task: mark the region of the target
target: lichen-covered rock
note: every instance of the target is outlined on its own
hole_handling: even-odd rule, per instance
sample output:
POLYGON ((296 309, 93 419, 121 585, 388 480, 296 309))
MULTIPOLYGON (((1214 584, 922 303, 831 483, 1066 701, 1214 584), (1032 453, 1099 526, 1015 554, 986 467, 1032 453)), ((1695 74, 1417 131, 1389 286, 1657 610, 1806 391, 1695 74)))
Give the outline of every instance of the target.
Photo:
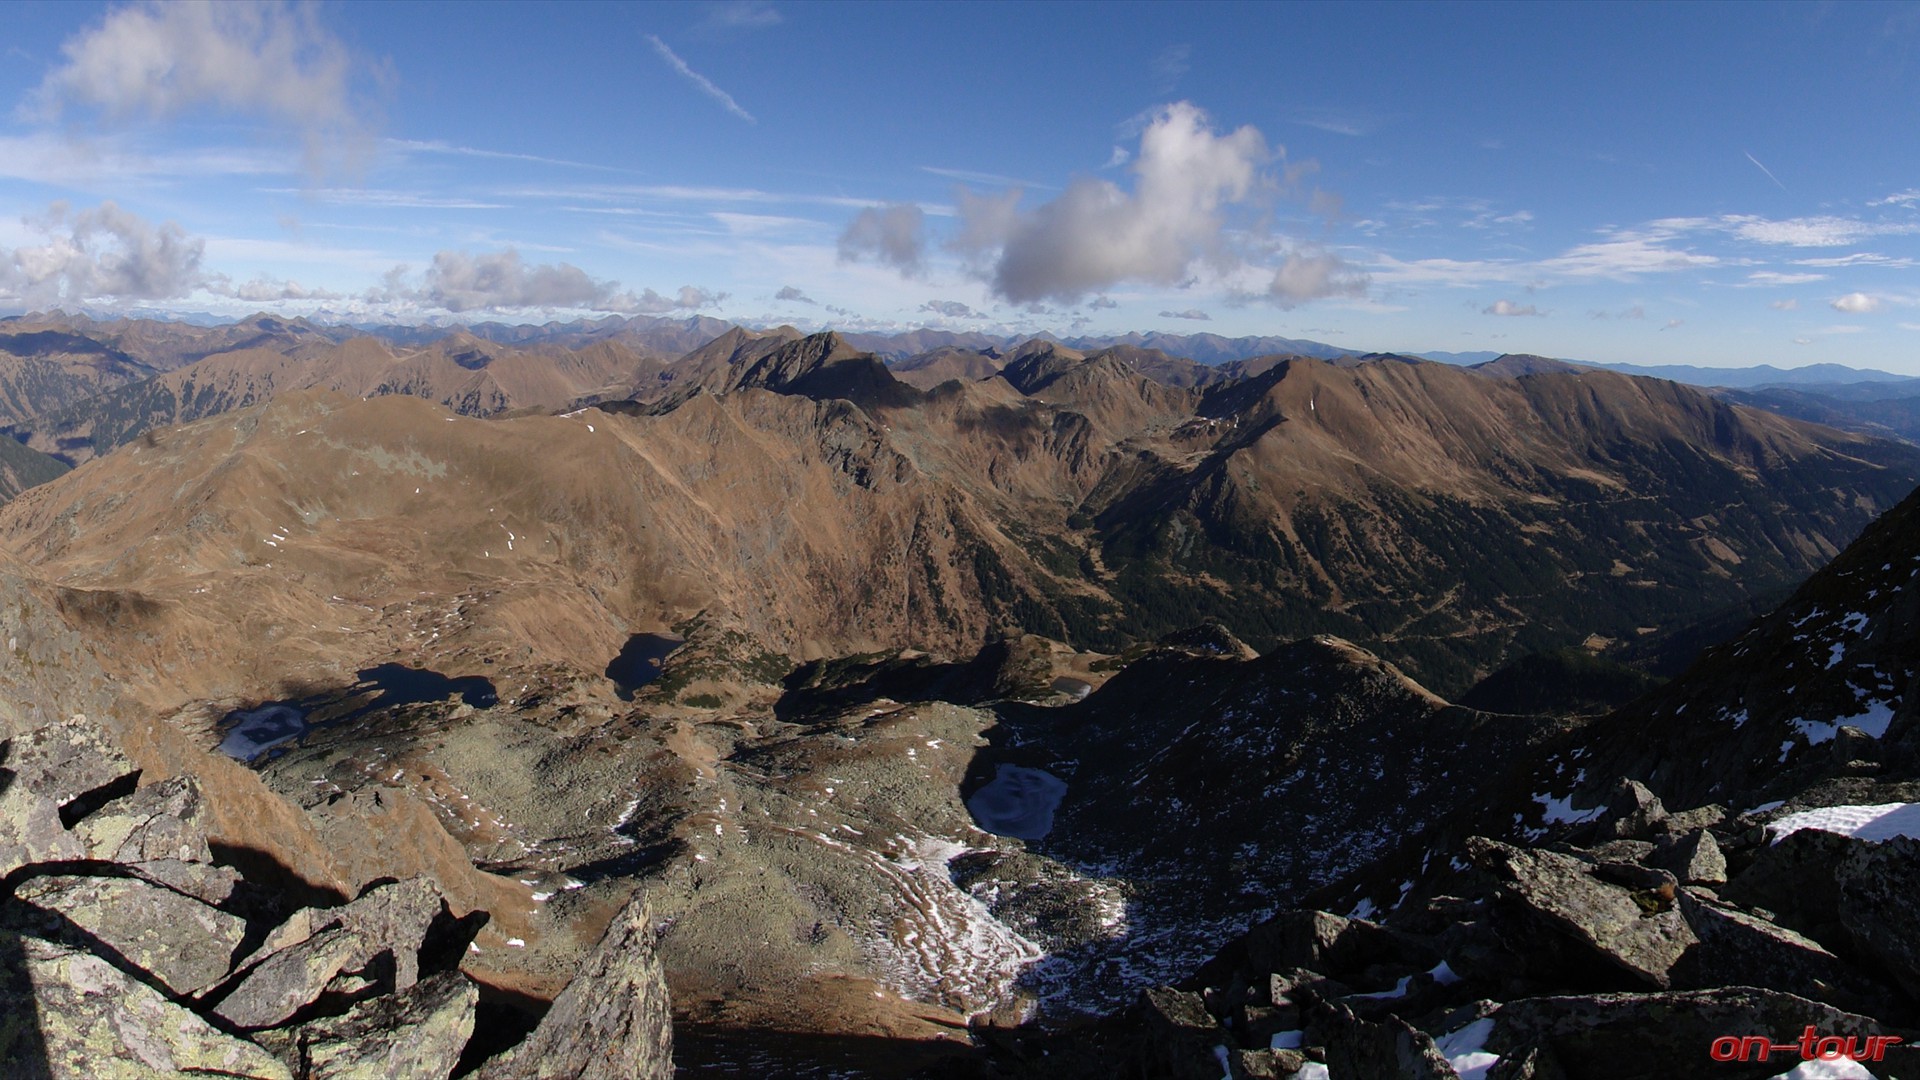
POLYGON ((1673 969, 1675 985, 1689 990, 1731 985, 1762 985, 1852 1011, 1873 1012, 1886 1006, 1889 995, 1813 940, 1689 889, 1679 895, 1680 910, 1700 941, 1673 969))
POLYGON ((109 803, 77 824, 73 830, 85 849, 86 858, 125 863, 164 859, 206 864, 213 861, 203 829, 198 824, 203 804, 199 787, 191 777, 173 777, 144 788, 109 803))
POLYGON ((245 973, 214 1010, 218 1016, 243 1030, 276 1026, 319 998, 330 982, 355 959, 369 956, 368 942, 350 930, 335 927, 267 957, 245 973))
POLYGON ((0 931, 0 997, 0 1074, 12 1080, 145 1080, 186 1075, 210 1075, 271 1080, 292 1080, 288 1067, 259 1047, 224 1033, 88 952, 0 931))
POLYGON ((343 907, 312 913, 322 925, 334 923, 351 930, 368 944, 369 954, 349 964, 349 970, 357 970, 375 953, 391 950, 395 962, 394 989, 405 990, 417 982, 419 951, 435 918, 445 909, 445 903, 436 885, 425 877, 378 885, 343 907))
POLYGON ((1133 1013, 1139 1020, 1138 1034, 1141 1041, 1137 1056, 1143 1065, 1151 1065, 1151 1075, 1172 1080, 1216 1080, 1222 1071, 1214 1048, 1231 1041, 1205 1006, 1199 994, 1161 987, 1144 990, 1133 1013))
POLYGON ((1611 794, 1606 813, 1596 823, 1595 834, 1603 839, 1647 839, 1665 824, 1670 816, 1659 799, 1641 782, 1622 779, 1611 794))
POLYGON ((1912 994, 1920 998, 1920 922, 1916 922, 1916 897, 1920 897, 1920 841, 1905 836, 1879 843, 1858 845, 1837 871, 1840 882, 1839 918, 1858 948, 1875 959, 1912 994))
POLYGON ((1326 1046, 1327 1070, 1331 1080, 1458 1080, 1458 1076, 1431 1037, 1391 1015, 1376 1022, 1360 1019, 1342 1005, 1329 1005, 1316 1016, 1310 1033, 1326 1046))
POLYGON ((1718 843, 1704 828, 1674 837, 1662 837, 1654 852, 1647 857, 1646 865, 1671 872, 1681 883, 1693 885, 1721 885, 1727 882, 1727 863, 1718 843))
POLYGON ((342 1016, 302 1024, 296 1037, 307 1080, 371 1080, 375 1078, 443 1079, 451 1074, 473 1032, 478 988, 461 973, 451 972, 427 977, 405 991, 364 1001, 342 1016))
POLYGON ((16 889, 16 897, 44 910, 57 912, 126 961, 149 973, 177 995, 193 995, 225 977, 247 930, 244 921, 195 899, 138 879, 60 875, 31 878, 16 889))
MULTIPOLYGON (((1496 1024, 1486 1043, 1488 1051, 1504 1056, 1536 1045, 1549 1045, 1570 1080, 1667 1080, 1679 1076, 1708 1076, 1752 1080, 1775 1076, 1799 1063, 1799 1053, 1774 1055, 1771 1062, 1713 1062, 1708 1055, 1714 1039, 1726 1036, 1760 1036, 1784 1042, 1796 1041, 1810 1025, 1822 1036, 1857 1037, 1896 1035, 1911 1041, 1911 1033, 1884 1026, 1877 1021, 1789 994, 1749 987, 1731 987, 1705 991, 1528 998, 1503 1004, 1491 1013, 1496 1024)), ((1920 1057, 1903 1043, 1888 1048, 1886 1075, 1910 1076, 1920 1057)))
POLYGON ((175 859, 157 859, 126 864, 124 869, 146 881, 163 886, 211 905, 218 906, 229 902, 242 881, 241 875, 231 868, 175 859))
POLYGON ((1666 988, 1671 967, 1697 939, 1678 911, 1670 907, 1660 910, 1661 898, 1641 895, 1594 879, 1578 859, 1552 852, 1521 849, 1476 836, 1466 844, 1474 864, 1495 877, 1518 905, 1540 923, 1560 931, 1616 967, 1653 986, 1666 988))
POLYGON ((1378 924, 1319 911, 1285 911, 1250 929, 1245 938, 1249 964, 1254 970, 1272 972, 1298 967, 1338 978, 1359 973, 1377 965, 1400 963, 1413 968, 1429 968, 1439 959, 1425 946, 1378 924))
POLYGON ((122 752, 101 731, 83 717, 75 716, 69 722, 45 726, 0 743, 0 877, 31 863, 85 858, 85 845, 68 829, 78 812, 86 808, 89 795, 103 796, 120 788, 130 791, 138 775, 122 752))
POLYGON ((521 1044, 487 1064, 479 1074, 483 1080, 540 1080, 561 1076, 587 1080, 666 1080, 673 1076, 671 1011, 662 969, 655 952, 648 911, 642 899, 635 898, 616 916, 598 945, 534 1031, 521 1044))
POLYGON ((1814 829, 1801 829, 1760 848, 1748 866, 1719 891, 1722 900, 1748 909, 1763 909, 1771 913, 1773 922, 1816 940, 1831 949, 1844 947, 1849 937, 1839 922, 1840 890, 1838 870, 1862 842, 1840 834, 1814 829))

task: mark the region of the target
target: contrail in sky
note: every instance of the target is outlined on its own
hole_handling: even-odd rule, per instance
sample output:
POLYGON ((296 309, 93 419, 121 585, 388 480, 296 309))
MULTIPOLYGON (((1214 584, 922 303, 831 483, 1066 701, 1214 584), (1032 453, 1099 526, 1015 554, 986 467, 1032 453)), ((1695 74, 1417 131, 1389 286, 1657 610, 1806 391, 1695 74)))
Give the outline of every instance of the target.
POLYGON ((727 111, 750 123, 756 123, 755 118, 742 107, 727 93, 703 75, 695 71, 656 35, 648 35, 649 40, 660 55, 676 72, 695 84, 698 88, 721 104, 727 111))
POLYGON ((1749 152, 1744 152, 1746 157, 1771 180, 1785 192, 1785 187, 1766 166, 1761 163, 1749 152))

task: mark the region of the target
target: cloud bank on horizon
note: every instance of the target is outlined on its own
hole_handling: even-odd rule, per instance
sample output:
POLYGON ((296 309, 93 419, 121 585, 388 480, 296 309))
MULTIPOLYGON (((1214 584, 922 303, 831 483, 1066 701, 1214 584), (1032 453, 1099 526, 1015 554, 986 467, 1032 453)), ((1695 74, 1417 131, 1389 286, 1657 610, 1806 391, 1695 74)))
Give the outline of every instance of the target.
POLYGON ((1871 99, 1889 124, 1920 108, 1894 99, 1907 54, 1873 44, 1920 32, 1852 11, 1733 30, 1688 11, 1409 12, 1389 27, 1344 10, 1158 12, 1088 28, 1053 8, 905 9, 864 21, 840 9, 747 3, 471 9, 455 27, 424 6, 324 7, 273 0, 185 1, 23 11, 0 91, 13 105, 0 122, 0 310, 54 306, 399 319, 701 313, 814 327, 1108 333, 1203 321, 1222 334, 1312 335, 1376 349, 1514 348, 1590 359, 1791 365, 1825 359, 1920 372, 1912 348, 1920 297, 1920 156, 1832 105, 1871 99), (1656 65, 1670 48, 1648 29, 1688 30, 1725 56, 1792 56, 1803 105, 1763 116, 1744 107, 1742 75, 1678 75, 1665 86, 1608 74, 1625 59, 1656 65), (1462 78, 1457 47, 1476 36, 1508 49, 1502 72, 1462 78), (1364 88, 1331 76, 1382 52, 1405 60, 1364 88), (1075 65, 1092 56, 1138 78, 1080 79, 1075 65), (1072 29, 1076 55, 1063 60, 1046 45, 1072 29))

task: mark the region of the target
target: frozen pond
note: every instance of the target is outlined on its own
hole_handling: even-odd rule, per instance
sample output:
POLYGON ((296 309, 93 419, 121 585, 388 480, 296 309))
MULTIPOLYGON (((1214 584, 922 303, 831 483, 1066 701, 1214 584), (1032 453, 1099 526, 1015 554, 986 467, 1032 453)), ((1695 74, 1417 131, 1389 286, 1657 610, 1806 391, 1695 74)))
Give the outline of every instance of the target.
POLYGON ((991 833, 1026 840, 1037 840, 1045 837, 1052 827, 1055 812, 1067 791, 1066 782, 1040 769, 1004 764, 996 767, 995 777, 966 800, 967 808, 980 828, 991 833))
POLYGON ((482 676, 451 678, 433 671, 389 663, 358 671, 359 682, 344 690, 319 694, 302 699, 264 703, 254 708, 229 712, 222 722, 223 735, 218 750, 238 760, 250 763, 298 738, 316 726, 330 726, 354 720, 378 710, 420 703, 448 701, 456 696, 474 708, 489 708, 498 703, 497 693, 492 681, 482 676), (310 723, 307 717, 351 695, 368 694, 371 698, 345 714, 330 717, 319 724, 310 723))
POLYGON ((226 719, 232 724, 219 745, 220 752, 242 761, 250 761, 268 750, 301 734, 305 730, 304 714, 300 709, 284 704, 271 704, 255 709, 232 712, 226 719))

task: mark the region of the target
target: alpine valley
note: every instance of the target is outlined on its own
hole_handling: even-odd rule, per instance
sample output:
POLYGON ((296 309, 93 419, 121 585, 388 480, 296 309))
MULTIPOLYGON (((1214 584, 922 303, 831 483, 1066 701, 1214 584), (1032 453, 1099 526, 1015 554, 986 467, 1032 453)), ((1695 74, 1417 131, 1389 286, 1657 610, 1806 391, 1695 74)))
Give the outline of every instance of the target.
MULTIPOLYGON (((48 312, 0 320, 0 737, 0 1071, 10 1076, 944 1077, 1603 1078, 1701 1075, 1720 1036, 1880 1038, 1879 1077, 1920 1077, 1920 716, 1920 453, 1894 384, 1727 381, 1718 388, 1520 354, 1434 360, 1269 338, 833 334, 647 316, 540 326, 345 326, 265 315, 214 325, 48 312)), ((1776 1059, 1714 1063, 1712 1076, 1776 1077, 1799 1062, 1776 1059)))

